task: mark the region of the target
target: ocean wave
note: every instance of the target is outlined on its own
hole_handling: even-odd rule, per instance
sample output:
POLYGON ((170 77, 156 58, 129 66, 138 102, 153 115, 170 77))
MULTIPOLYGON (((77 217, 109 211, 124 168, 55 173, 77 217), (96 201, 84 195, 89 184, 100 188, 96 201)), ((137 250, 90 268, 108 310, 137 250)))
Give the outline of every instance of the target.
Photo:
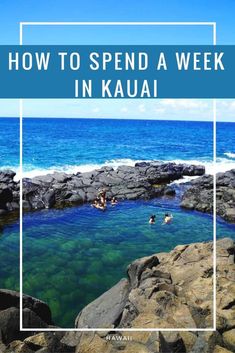
POLYGON ((132 165, 134 166, 137 161, 134 161, 130 159, 119 159, 115 160, 111 160, 100 164, 90 163, 92 164, 75 165, 53 166, 45 169, 41 168, 31 168, 28 166, 24 166, 23 176, 28 178, 32 178, 36 176, 50 174, 56 172, 64 172, 70 174, 75 174, 79 172, 83 173, 85 172, 89 172, 93 170, 101 168, 103 166, 109 166, 114 168, 115 170, 118 166, 123 165, 132 165))
POLYGON ((227 152, 226 152, 223 154, 232 159, 235 159, 235 153, 227 152))
MULTIPOLYGON (((133 166, 138 162, 151 162, 151 160, 136 160, 125 158, 127 159, 116 159, 108 160, 103 163, 97 164, 93 163, 89 164, 77 165, 52 166, 47 168, 41 168, 31 165, 27 164, 23 166, 23 178, 31 178, 48 174, 51 174, 55 172, 64 172, 70 174, 75 174, 79 172, 88 172, 97 169, 101 168, 103 166, 109 166, 115 169, 119 167, 120 165, 133 166)), ((212 175, 216 172, 224 172, 235 168, 235 161, 227 158, 217 158, 217 162, 215 166, 213 161, 194 160, 184 160, 180 159, 176 160, 158 160, 165 163, 169 162, 182 163, 198 165, 204 165, 207 174, 211 174, 212 175)), ((0 170, 8 169, 15 170, 16 174, 15 180, 19 180, 20 176, 20 169, 14 166, 2 166, 0 170)), ((183 177, 184 182, 192 179, 194 177, 183 177)))
MULTIPOLYGON (((30 164, 25 164, 23 167, 23 178, 32 178, 37 176, 41 176, 49 174, 52 174, 56 172, 63 172, 69 174, 75 174, 79 172, 83 173, 85 172, 89 172, 93 170, 98 169, 104 166, 109 166, 115 169, 121 165, 134 166, 136 162, 141 162, 141 160, 123 159, 112 159, 114 160, 109 160, 99 164, 91 163, 92 164, 75 165, 53 166, 45 168, 41 168, 30 164)), ((1 166, 0 170, 4 170, 8 169, 13 170, 16 174, 15 179, 17 182, 20 178, 20 168, 13 166, 1 166)))

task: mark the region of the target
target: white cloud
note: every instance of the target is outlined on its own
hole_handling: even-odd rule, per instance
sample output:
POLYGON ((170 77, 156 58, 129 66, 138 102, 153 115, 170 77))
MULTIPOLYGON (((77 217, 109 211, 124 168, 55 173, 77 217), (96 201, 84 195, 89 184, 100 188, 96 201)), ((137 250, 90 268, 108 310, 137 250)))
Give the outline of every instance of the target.
POLYGON ((207 108, 209 104, 204 101, 200 100, 182 99, 163 99, 158 103, 163 106, 176 109, 198 109, 207 108))
POLYGON ((165 108, 161 107, 156 107, 154 110, 155 113, 160 114, 164 114, 166 110, 165 108))
POLYGON ((96 107, 92 109, 92 112, 95 113, 99 113, 100 112, 100 108, 98 107, 96 107))
MULTIPOLYGON (((213 100, 201 99, 132 99, 120 100, 116 99, 104 100, 92 99, 94 100, 56 99, 52 99, 42 100, 39 99, 35 100, 24 100, 23 107, 23 116, 28 117, 61 117, 84 118, 116 118, 143 119, 184 120, 202 120, 213 121, 213 100)), ((217 121, 235 121, 235 100, 230 99, 218 100, 216 101, 217 109, 217 121)), ((19 100, 0 100, 0 116, 7 117, 11 116, 15 117, 19 116, 19 100)))
POLYGON ((126 107, 122 107, 120 110, 120 112, 125 113, 129 112, 128 111, 128 108, 126 107))
POLYGON ((144 104, 140 104, 138 107, 139 112, 142 113, 146 112, 146 108, 144 104))
POLYGON ((235 100, 229 99, 227 100, 218 100, 216 101, 217 113, 217 120, 220 121, 230 121, 235 122, 235 100))
POLYGON ((18 117, 19 115, 19 100, 13 99, 0 99, 0 117, 18 117))
POLYGON ((222 108, 220 107, 224 107, 227 111, 235 112, 235 100, 232 100, 220 101, 218 99, 217 104, 220 109, 222 108))

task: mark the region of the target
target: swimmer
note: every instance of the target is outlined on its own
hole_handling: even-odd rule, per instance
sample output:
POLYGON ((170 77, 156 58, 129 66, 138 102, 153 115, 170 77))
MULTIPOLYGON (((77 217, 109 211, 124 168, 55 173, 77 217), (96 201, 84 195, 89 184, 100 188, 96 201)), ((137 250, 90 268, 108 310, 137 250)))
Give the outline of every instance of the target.
POLYGON ((106 205, 104 205, 100 203, 97 208, 103 211, 107 210, 106 209, 106 205))
POLYGON ((168 213, 166 213, 164 217, 163 225, 164 224, 170 224, 173 218, 173 215, 168 213))
POLYGON ((155 217, 155 215, 151 215, 149 219, 149 224, 155 224, 156 215, 155 217))
POLYGON ((117 204, 118 202, 116 198, 114 196, 111 200, 111 204, 112 206, 117 204))
POLYGON ((100 201, 98 202, 92 206, 95 207, 95 208, 103 211, 106 210, 106 205, 103 205, 100 201))
POLYGON ((103 212, 106 208, 106 204, 103 204, 99 198, 97 197, 93 202, 91 205, 93 207, 97 209, 103 210, 103 212))
POLYGON ((97 198, 96 198, 91 205, 93 207, 97 208, 97 207, 99 203, 99 199, 97 198))

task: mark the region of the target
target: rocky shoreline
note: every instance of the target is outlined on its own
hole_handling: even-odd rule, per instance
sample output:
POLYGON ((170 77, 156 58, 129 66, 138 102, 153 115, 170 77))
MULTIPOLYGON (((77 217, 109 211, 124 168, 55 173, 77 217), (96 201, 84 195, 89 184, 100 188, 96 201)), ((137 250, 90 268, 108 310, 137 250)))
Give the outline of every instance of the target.
POLYGON ((39 300, 28 296, 23 296, 24 320, 24 325, 28 327, 43 327, 50 328, 52 332, 31 333, 33 332, 19 332, 19 296, 16 292, 5 290, 0 290, 0 352, 5 353, 70 353, 117 353, 121 351, 125 353, 219 353, 231 353, 235 351, 235 263, 234 259, 235 251, 235 244, 231 239, 225 238, 217 241, 217 330, 209 332, 171 332, 170 328, 203 328, 212 326, 212 280, 213 276, 212 261, 212 243, 198 243, 178 246, 169 253, 161 253, 136 260, 127 267, 127 279, 123 279, 108 291, 84 308, 78 315, 75 322, 77 328, 82 327, 111 328, 109 332, 102 331, 96 332, 53 332, 54 327, 49 307, 39 300), (149 328, 156 327, 170 327, 168 332, 125 332, 125 328, 135 328, 140 327, 149 328), (114 327, 120 329, 117 333, 113 331, 114 327))
MULTIPOLYGON (((107 327, 124 328, 136 328, 140 327, 151 328, 158 327, 177 328, 204 328, 213 326, 212 316, 213 288, 213 261, 212 257, 213 251, 213 242, 206 243, 195 243, 188 245, 180 245, 168 253, 161 253, 135 260, 127 269, 127 279, 123 279, 112 288, 82 310, 77 317, 75 323, 75 327, 90 327, 103 328, 107 327)), ((235 289, 234 285, 235 277, 234 255, 235 251, 234 242, 228 238, 217 241, 217 262, 218 280, 217 287, 219 300, 217 309, 218 317, 218 327, 226 322, 226 327, 232 328, 235 322, 228 317, 230 307, 234 309, 235 289), (227 284, 223 283, 226 274, 227 284)))
MULTIPOLYGON (((116 169, 107 166, 90 172, 73 174, 60 173, 56 173, 35 177, 31 179, 27 178, 23 178, 23 208, 30 211, 40 209, 56 207, 60 208, 73 205, 80 205, 85 203, 94 201, 100 189, 105 189, 108 201, 114 196, 117 199, 125 200, 148 199, 160 196, 165 193, 170 195, 174 194, 174 190, 168 185, 173 181, 178 180, 186 176, 200 176, 205 174, 205 168, 202 166, 182 164, 153 162, 149 163, 144 162, 142 163, 136 163, 134 167, 128 166, 120 166, 116 169)), ((15 173, 9 170, 0 172, 0 215, 19 210, 19 182, 14 181, 15 173)))
MULTIPOLYGON (((23 178, 23 207, 25 211, 31 211, 48 208, 61 208, 94 202, 100 189, 105 189, 107 198, 110 201, 113 196, 119 200, 126 200, 149 199, 164 196, 162 195, 175 196, 175 189, 170 184, 174 181, 181 179, 186 176, 199 177, 190 181, 188 186, 184 192, 180 204, 181 207, 186 209, 209 213, 213 212, 213 175, 206 175, 204 166, 170 163, 148 162, 137 163, 134 167, 128 166, 120 166, 116 170, 107 166, 90 172, 73 174, 60 173, 56 173, 35 177, 31 179, 27 178, 23 178)), ((217 214, 224 219, 229 222, 235 223, 235 169, 222 173, 218 173, 216 177, 216 188, 217 214)), ((19 182, 14 181, 15 173, 9 169, 5 171, 0 171, 0 217, 19 212, 19 191, 20 187, 19 182)))
MULTIPOLYGON (((209 175, 204 175, 191 181, 191 186, 184 194, 180 205, 186 209, 195 210, 208 213, 213 213, 213 176, 209 175)), ((235 169, 222 173, 218 173, 216 176, 216 211, 218 215, 227 221, 235 223, 235 169)))

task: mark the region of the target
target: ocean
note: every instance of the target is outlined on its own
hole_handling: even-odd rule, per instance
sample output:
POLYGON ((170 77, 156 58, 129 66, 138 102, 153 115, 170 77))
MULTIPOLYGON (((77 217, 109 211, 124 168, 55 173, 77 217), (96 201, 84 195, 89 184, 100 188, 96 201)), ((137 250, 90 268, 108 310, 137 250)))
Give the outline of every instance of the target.
MULTIPOLYGON (((46 301, 50 306, 56 325, 66 328, 73 327, 76 316, 83 307, 103 293, 125 276, 127 265, 137 258, 150 255, 158 252, 169 251, 179 244, 212 240, 213 236, 213 221, 212 216, 193 211, 187 211, 180 208, 179 203, 181 192, 180 186, 176 184, 177 198, 161 198, 145 201, 124 201, 113 207, 109 206, 106 212, 101 212, 87 205, 59 210, 44 210, 25 214, 23 224, 23 289, 25 293, 46 301), (165 212, 171 212, 174 217, 172 225, 162 226, 162 220, 165 212), (148 224, 148 219, 151 214, 156 214, 156 224, 152 226, 148 224)), ((205 165, 208 173, 212 173, 213 145, 213 125, 209 122, 151 121, 129 120, 68 119, 23 119, 23 161, 24 175, 29 177, 54 171, 64 171, 68 172, 87 171, 109 164, 115 168, 120 164, 133 165, 137 161, 155 160, 185 162, 205 165)), ((14 220, 0 230, 0 260, 3 265, 0 269, 0 287, 19 290, 19 222, 14 220)), ((18 172, 19 150, 19 121, 15 119, 0 119, 0 168, 8 167, 18 172)), ((235 168, 235 123, 217 123, 217 169, 221 171, 235 168)), ((231 237, 235 240, 235 225, 229 224, 218 218, 217 223, 217 237, 231 237)))
MULTIPOLYGON (((104 165, 116 167, 121 164, 132 165, 137 161, 151 160, 185 162, 205 165, 207 173, 212 173, 213 147, 213 122, 169 121, 142 120, 92 119, 70 119, 42 118, 38 119, 26 118, 23 121, 23 164, 24 176, 29 177, 45 174, 55 171, 64 171, 70 173, 89 171, 104 165)), ((8 167, 18 171, 19 153, 19 119, 4 119, 0 118, 0 125, 0 150, 0 168, 8 167)), ((217 123, 217 171, 224 171, 235 167, 235 123, 217 123)))

